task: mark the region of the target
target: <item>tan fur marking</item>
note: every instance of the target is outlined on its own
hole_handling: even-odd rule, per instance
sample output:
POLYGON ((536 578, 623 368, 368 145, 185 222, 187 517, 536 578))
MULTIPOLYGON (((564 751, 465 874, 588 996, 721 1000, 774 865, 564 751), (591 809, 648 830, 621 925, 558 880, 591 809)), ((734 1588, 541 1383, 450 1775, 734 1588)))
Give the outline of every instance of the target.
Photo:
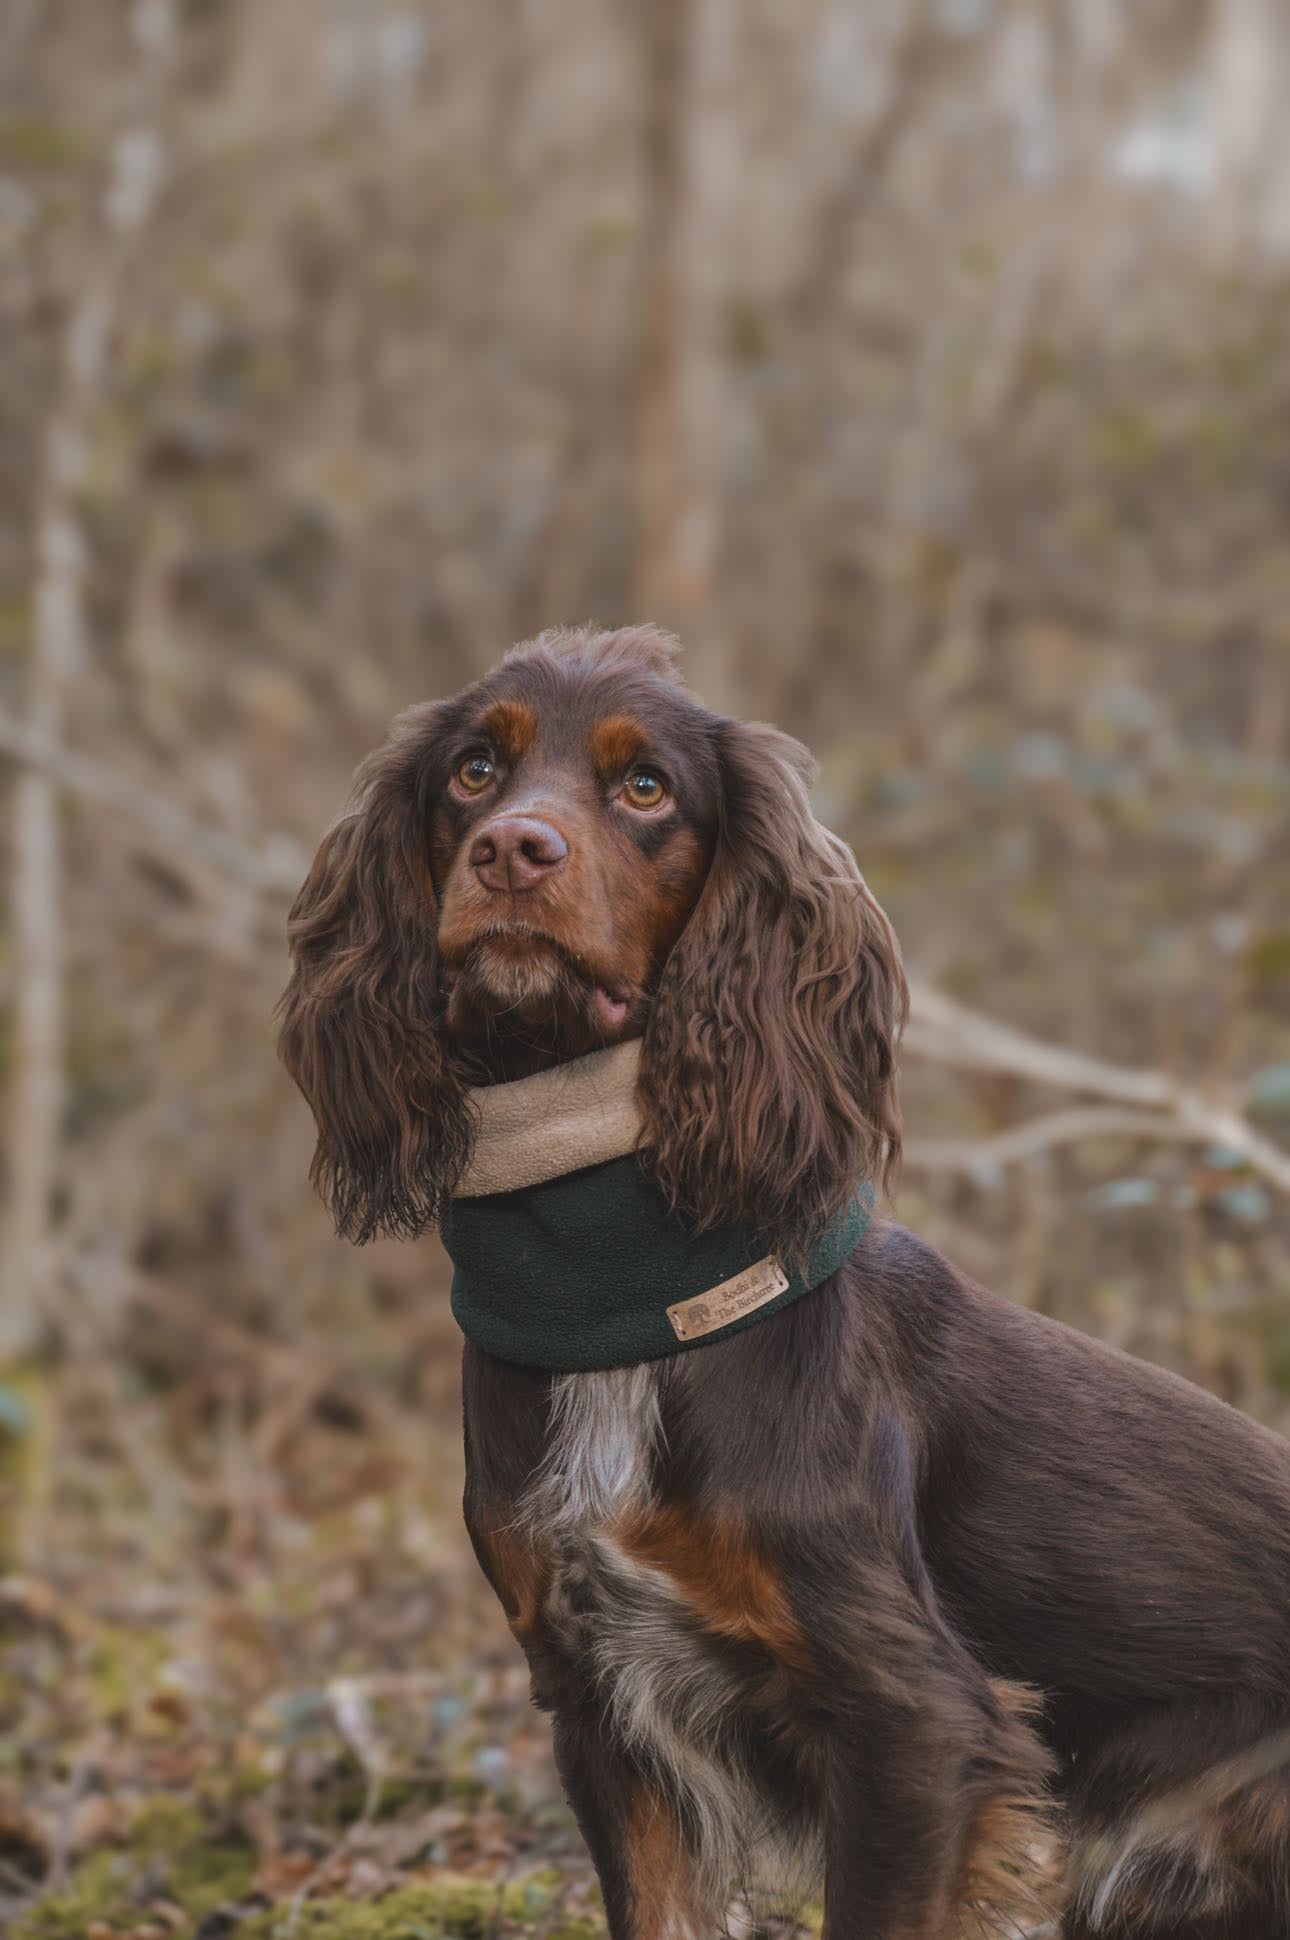
POLYGON ((648 736, 644 728, 629 716, 617 715, 607 717, 595 723, 589 732, 588 747, 593 766, 604 780, 615 779, 623 773, 648 745, 648 736))
MULTIPOLYGON (((959 1940, 994 1940, 999 1933, 1041 1931, 1041 1923, 1054 1919, 1062 1894, 1060 1882, 1062 1855, 1053 1829, 1051 1806, 1041 1777, 1036 1772, 1031 1790, 1014 1788, 994 1794, 977 1814, 968 1833, 963 1870, 955 1894, 959 1940)), ((996 1679, 993 1692, 1013 1728, 1026 1729, 1038 1708, 1035 1696, 1024 1687, 996 1679)))
POLYGON ((481 727, 499 753, 511 761, 520 759, 531 751, 537 736, 537 719, 532 709, 525 703, 515 699, 506 699, 495 702, 482 718, 481 727))
POLYGON ((491 1530, 481 1538, 487 1556, 490 1579, 502 1605, 511 1631, 521 1643, 532 1639, 537 1630, 551 1574, 549 1563, 531 1543, 504 1529, 491 1530))
POLYGON ((1132 1812, 1118 1827, 1083 1840, 1073 1856, 1076 1900, 1092 1931, 1099 1931, 1113 1919, 1118 1926, 1150 1911, 1140 1873, 1145 1863, 1153 1868, 1149 1891, 1153 1902, 1160 1901, 1160 1870, 1169 1864, 1192 1873, 1188 1912, 1214 1914, 1235 1909, 1252 1881, 1269 1867, 1277 1870, 1290 1833, 1290 1731, 1280 1731, 1220 1761, 1192 1779, 1163 1791, 1132 1812))
POLYGON ((1290 1847, 1290 1797, 1284 1781, 1274 1786, 1265 1786, 1242 1798, 1230 1801, 1216 1827, 1227 1853, 1238 1865, 1247 1866, 1252 1862, 1276 1862, 1290 1847))
POLYGON ((674 1813, 658 1794, 642 1786, 638 1790, 631 1805, 626 1840, 628 1876, 633 1900, 633 1940, 701 1940, 702 1933, 691 1862, 674 1813))
POLYGON ((653 866, 643 892, 648 910, 647 934, 653 964, 661 964, 673 947, 690 916, 706 875, 708 857, 697 835, 681 826, 666 843, 653 866))
POLYGON ((811 1659, 778 1575, 733 1523, 701 1522, 675 1506, 644 1510, 626 1519, 614 1535, 620 1546, 632 1559, 666 1573, 706 1629, 738 1641, 758 1643, 774 1658, 795 1669, 807 1670, 811 1659))

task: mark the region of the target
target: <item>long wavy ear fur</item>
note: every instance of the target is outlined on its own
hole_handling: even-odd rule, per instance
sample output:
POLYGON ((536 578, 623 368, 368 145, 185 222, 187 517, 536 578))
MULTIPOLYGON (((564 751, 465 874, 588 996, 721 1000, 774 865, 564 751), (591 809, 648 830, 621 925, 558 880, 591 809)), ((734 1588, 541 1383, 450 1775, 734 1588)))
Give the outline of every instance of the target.
POLYGON ((665 967, 644 1040, 641 1085, 647 1121, 645 1160, 671 1202, 697 1229, 733 1221, 748 1223, 794 1261, 865 1179, 886 1184, 899 1155, 901 1128, 895 1092, 895 1052, 907 1009, 907 989, 894 934, 845 845, 815 821, 805 788, 811 760, 804 747, 770 726, 722 720, 717 731, 723 782, 721 825, 712 867, 698 905, 665 967))
POLYGON ((427 854, 429 815, 425 757, 434 738, 438 709, 432 704, 410 710, 396 722, 389 741, 359 768, 350 809, 324 838, 288 920, 293 973, 280 1005, 280 1055, 314 1111, 318 1137, 310 1178, 331 1210, 340 1236, 362 1243, 382 1231, 394 1237, 414 1237, 438 1221, 469 1153, 470 1131, 463 1088, 449 1066, 439 1023, 434 894, 427 854))

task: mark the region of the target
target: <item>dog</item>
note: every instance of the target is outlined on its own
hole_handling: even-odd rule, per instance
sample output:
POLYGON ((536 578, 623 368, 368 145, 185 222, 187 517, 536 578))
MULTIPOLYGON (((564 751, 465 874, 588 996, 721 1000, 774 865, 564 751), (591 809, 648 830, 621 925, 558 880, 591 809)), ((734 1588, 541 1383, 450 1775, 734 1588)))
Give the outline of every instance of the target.
MULTIPOLYGON (((1273 1940, 1290 1934, 1290 1447, 1186 1382, 989 1294, 892 1219, 872 1218, 845 1261, 809 1291, 669 1354, 560 1372, 465 1345, 466 1519, 478 1557, 529 1660, 535 1702, 550 1712, 561 1778, 598 1871, 612 1940, 702 1940, 775 1911, 777 1893, 823 1894, 825 1940, 914 1940, 1041 1929, 1065 1940, 1273 1940)), ((670 637, 640 627, 541 635, 455 699, 411 708, 360 770, 351 808, 324 839, 290 918, 292 976, 282 1003, 281 1052, 317 1120, 314 1180, 345 1237, 412 1236, 452 1219, 468 1177, 484 1099, 513 1097, 563 1065, 633 1048, 638 1167, 667 1217, 697 1237, 730 1225, 764 1235, 770 1262, 797 1261, 900 1156, 895 1060, 907 994, 895 937, 845 846, 812 817, 805 750, 774 728, 713 715, 678 680, 670 637)))

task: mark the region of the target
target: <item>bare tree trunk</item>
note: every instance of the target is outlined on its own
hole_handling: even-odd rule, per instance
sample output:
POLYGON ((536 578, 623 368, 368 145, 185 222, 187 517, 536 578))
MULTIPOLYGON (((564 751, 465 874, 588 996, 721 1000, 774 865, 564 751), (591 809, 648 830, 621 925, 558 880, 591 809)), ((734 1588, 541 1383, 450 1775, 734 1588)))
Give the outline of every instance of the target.
POLYGON ((647 215, 644 238, 645 322, 637 406, 637 535, 634 618, 657 620, 680 631, 690 645, 688 672, 711 706, 729 705, 733 683, 732 644, 719 630, 715 586, 721 551, 725 406, 723 331, 730 207, 738 183, 732 105, 735 22, 731 0, 665 0, 643 13, 647 38, 647 215))
MULTIPOLYGON (((59 784, 51 769, 30 764, 20 769, 15 783, 12 912, 14 939, 14 1065, 12 1095, 11 1187, 6 1298, 0 1309, 0 1351, 27 1352, 44 1332, 53 1270, 53 1205, 64 1103, 63 898, 59 784)), ((153 203, 160 173, 161 145, 156 127, 137 125, 120 133, 113 146, 97 254, 74 301, 66 330, 60 386, 46 440, 45 470, 35 532, 36 586, 26 705, 26 728, 38 741, 53 744, 60 739, 67 686, 85 651, 84 584, 87 552, 79 521, 79 500, 88 472, 90 435, 128 249, 153 203)), ((140 0, 131 21, 141 70, 140 96, 155 106, 156 83, 170 53, 174 24, 169 0, 140 0)))
MULTIPOLYGON (((13 910, 14 950, 14 1054, 11 1153, 11 1209, 7 1298, 0 1318, 5 1352, 27 1350, 38 1336, 50 1263, 50 1216, 63 1098, 61 863, 58 786, 48 773, 33 767, 20 770, 14 788, 13 910)), ((63 689, 80 650, 82 552, 79 535, 58 504, 63 494, 52 481, 61 470, 73 485, 80 471, 62 424, 56 424, 48 467, 51 483, 38 531, 38 576, 32 656, 28 684, 27 720, 32 731, 55 738, 61 722, 63 689)))
POLYGON ((1285 130, 1284 102, 1289 40, 1281 0, 1226 0, 1216 11, 1214 58, 1220 175, 1217 208, 1219 245, 1225 251, 1238 251, 1252 244, 1280 256, 1290 252, 1290 219, 1284 206, 1284 194, 1290 183, 1290 147, 1285 130))

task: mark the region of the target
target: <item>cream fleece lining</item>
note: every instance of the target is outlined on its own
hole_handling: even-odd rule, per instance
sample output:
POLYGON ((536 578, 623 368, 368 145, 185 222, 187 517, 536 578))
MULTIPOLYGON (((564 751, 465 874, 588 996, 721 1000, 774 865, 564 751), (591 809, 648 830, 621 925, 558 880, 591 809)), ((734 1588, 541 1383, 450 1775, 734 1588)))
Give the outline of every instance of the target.
POLYGON ((518 1190, 634 1151, 642 1124, 636 1093, 642 1041, 635 1038, 518 1081, 469 1091, 477 1128, 473 1154, 455 1196, 466 1198, 518 1190))

